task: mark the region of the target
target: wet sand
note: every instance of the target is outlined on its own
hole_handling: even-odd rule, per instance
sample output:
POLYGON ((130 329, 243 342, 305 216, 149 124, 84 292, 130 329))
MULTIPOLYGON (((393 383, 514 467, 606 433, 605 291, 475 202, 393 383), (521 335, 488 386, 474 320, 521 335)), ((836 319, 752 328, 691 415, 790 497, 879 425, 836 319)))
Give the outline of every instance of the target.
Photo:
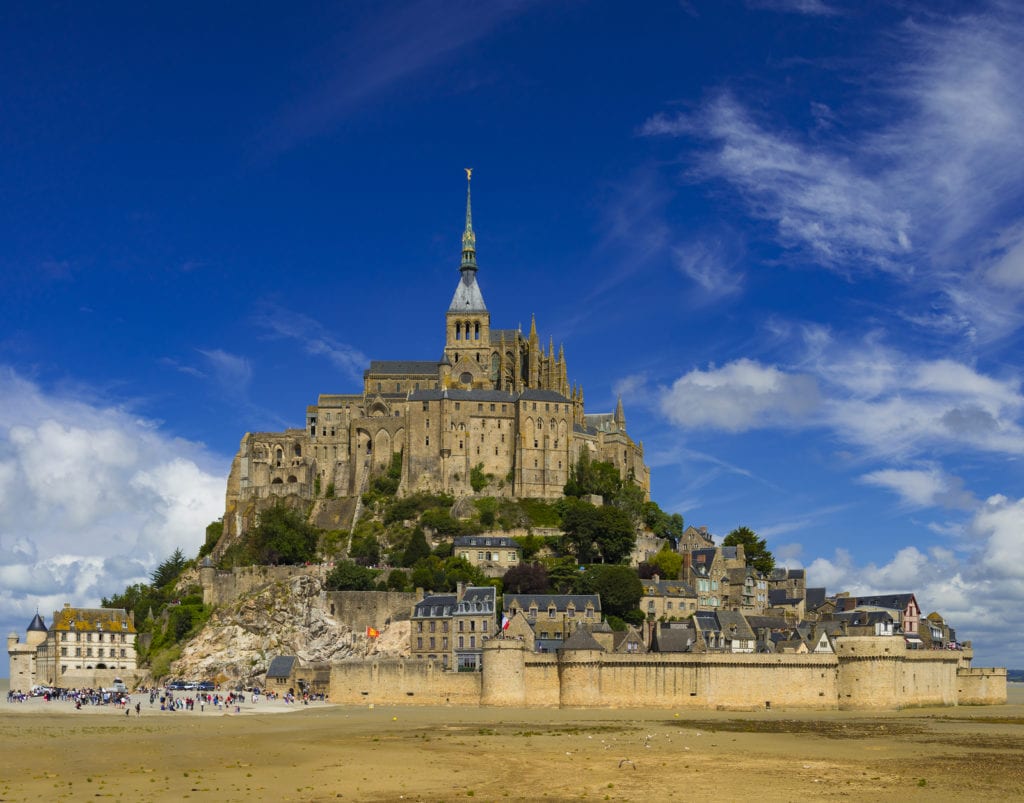
POLYGON ((282 703, 244 704, 241 712, 169 713, 150 707, 144 696, 141 718, 109 709, 75 709, 68 703, 0 704, 0 801, 100 798, 128 800, 289 801, 620 800, 647 802, 708 796, 720 800, 1007 800, 1024 798, 1024 687, 1013 686, 1006 706, 914 709, 891 713, 774 711, 722 712, 374 707, 286 706, 282 703))

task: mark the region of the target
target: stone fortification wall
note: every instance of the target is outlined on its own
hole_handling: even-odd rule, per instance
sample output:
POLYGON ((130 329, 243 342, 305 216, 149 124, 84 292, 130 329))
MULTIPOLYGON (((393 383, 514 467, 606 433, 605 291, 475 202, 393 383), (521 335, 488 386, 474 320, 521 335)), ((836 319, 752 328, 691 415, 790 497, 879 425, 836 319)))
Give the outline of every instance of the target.
POLYGON ((323 594, 324 609, 334 618, 351 626, 354 632, 364 632, 368 626, 382 631, 390 622, 409 619, 414 605, 422 599, 422 594, 414 592, 342 591, 330 591, 323 594))
POLYGON ((205 605, 222 605, 232 602, 240 596, 258 589, 274 582, 284 582, 296 576, 312 576, 324 579, 329 570, 326 566, 319 564, 307 566, 262 566, 236 567, 229 571, 221 571, 210 567, 200 569, 200 580, 203 590, 203 600, 205 605))
POLYGON ((481 700, 482 672, 447 672, 439 662, 427 661, 384 660, 372 662, 346 662, 332 665, 329 698, 332 702, 346 705, 369 704, 412 705, 446 705, 478 706, 481 700))
POLYGON ((994 705, 1005 704, 1007 699, 1007 668, 962 668, 957 671, 957 704, 962 705, 994 705))
POLYGON ((838 694, 840 709, 882 709, 934 705, 957 705, 957 688, 956 675, 961 657, 954 652, 936 651, 907 651, 898 638, 867 636, 849 636, 836 639, 836 652, 840 665, 838 694))
POLYGON ((821 655, 771 654, 660 654, 620 655, 588 650, 563 651, 558 654, 532 654, 520 640, 491 639, 484 645, 483 672, 462 674, 443 671, 433 662, 404 662, 334 666, 332 676, 332 699, 341 702, 386 702, 392 704, 461 704, 503 707, 587 707, 640 708, 669 706, 675 708, 741 710, 770 707, 816 709, 893 709, 917 706, 1005 703, 1005 669, 958 669, 961 657, 952 651, 906 651, 900 639, 881 637, 850 637, 837 640, 837 654, 821 655))

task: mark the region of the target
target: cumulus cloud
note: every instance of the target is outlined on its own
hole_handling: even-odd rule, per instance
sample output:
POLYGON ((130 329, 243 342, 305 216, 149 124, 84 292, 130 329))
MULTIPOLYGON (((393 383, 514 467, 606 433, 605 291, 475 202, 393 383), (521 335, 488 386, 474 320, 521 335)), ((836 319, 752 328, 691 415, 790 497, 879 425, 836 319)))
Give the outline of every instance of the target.
POLYGON ((1024 645, 1005 636, 1017 631, 1016 616, 1024 597, 1024 499, 1012 500, 997 494, 976 507, 968 527, 969 537, 952 548, 907 546, 897 551, 887 563, 858 564, 847 550, 837 549, 831 558, 819 557, 807 565, 807 575, 812 586, 825 586, 832 592, 846 590, 856 595, 913 591, 924 613, 937 609, 957 630, 959 636, 973 641, 978 665, 1024 666, 1024 645))
POLYGON ((943 472, 940 468, 934 466, 927 469, 883 469, 865 474, 860 478, 864 483, 894 491, 909 505, 917 507, 928 507, 937 506, 966 509, 974 507, 976 501, 970 493, 964 490, 962 481, 943 472))
POLYGON ((688 428, 710 427, 731 432, 738 432, 765 426, 791 426, 818 406, 817 386, 811 377, 785 372, 773 366, 766 366, 750 359, 741 359, 719 368, 712 367, 705 371, 694 369, 678 379, 661 393, 661 410, 675 424, 688 428))
POLYGON ((2 624, 22 634, 37 606, 46 617, 65 602, 89 606, 132 583, 145 580, 155 565, 179 547, 187 554, 194 554, 204 539, 205 526, 223 514, 224 471, 227 461, 209 454, 202 446, 169 436, 154 423, 124 409, 48 391, 8 369, 0 369, 0 490, 0 610, 4 611, 2 624))
POLYGON ((766 364, 745 358, 706 370, 694 369, 660 390, 661 411, 671 422, 686 429, 712 428, 733 433, 771 427, 828 429, 841 442, 860 447, 865 455, 907 459, 939 449, 968 449, 997 454, 1024 454, 1024 430, 1019 422, 1024 406, 1019 378, 989 376, 972 366, 949 359, 923 359, 879 344, 873 336, 858 344, 838 344, 814 329, 808 331, 806 354, 797 367, 766 364))

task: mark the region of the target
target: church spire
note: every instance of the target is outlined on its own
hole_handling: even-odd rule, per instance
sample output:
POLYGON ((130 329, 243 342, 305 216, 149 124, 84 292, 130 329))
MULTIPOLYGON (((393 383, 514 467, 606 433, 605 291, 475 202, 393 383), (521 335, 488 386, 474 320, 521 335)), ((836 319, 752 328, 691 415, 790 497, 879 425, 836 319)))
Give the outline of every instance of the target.
POLYGON ((467 195, 465 228, 462 237, 462 260, 460 268, 461 271, 471 270, 476 272, 477 268, 475 245, 475 234, 472 227, 471 198, 470 185, 471 180, 472 168, 466 168, 465 170, 467 177, 467 195))

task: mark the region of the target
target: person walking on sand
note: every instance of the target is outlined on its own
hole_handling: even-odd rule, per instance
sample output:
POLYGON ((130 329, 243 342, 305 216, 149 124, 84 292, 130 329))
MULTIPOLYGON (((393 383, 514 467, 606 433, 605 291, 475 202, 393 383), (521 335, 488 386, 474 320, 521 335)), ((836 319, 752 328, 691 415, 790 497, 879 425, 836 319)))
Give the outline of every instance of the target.
POLYGON ((141 717, 141 703, 137 702, 135 706, 135 709, 137 717, 141 717))

